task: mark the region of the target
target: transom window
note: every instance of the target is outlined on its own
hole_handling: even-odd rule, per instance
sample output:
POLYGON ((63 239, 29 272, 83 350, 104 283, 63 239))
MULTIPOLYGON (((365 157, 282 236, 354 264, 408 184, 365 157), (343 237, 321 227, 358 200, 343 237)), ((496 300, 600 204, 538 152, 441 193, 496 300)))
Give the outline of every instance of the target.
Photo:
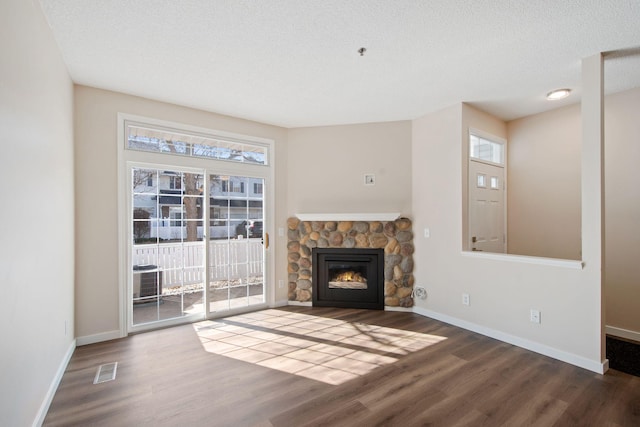
POLYGON ((255 142, 250 142, 212 135, 184 132, 158 126, 151 127, 138 123, 126 121, 126 148, 139 151, 147 151, 186 156, 221 160, 262 165, 268 165, 267 155, 268 147, 255 142))
POLYGON ((472 134, 470 134, 470 158, 502 165, 504 164, 504 144, 497 142, 472 134))

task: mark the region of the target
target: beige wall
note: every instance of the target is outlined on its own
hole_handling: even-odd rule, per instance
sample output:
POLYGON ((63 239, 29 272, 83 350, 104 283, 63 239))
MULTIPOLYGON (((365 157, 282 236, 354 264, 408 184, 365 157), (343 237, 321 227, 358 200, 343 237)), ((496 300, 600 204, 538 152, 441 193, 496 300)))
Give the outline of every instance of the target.
MULTIPOLYGON (((76 315, 77 335, 84 342, 112 338, 119 333, 119 288, 118 211, 117 116, 119 112, 217 130, 271 139, 275 141, 276 186, 275 191, 275 227, 286 227, 286 199, 287 141, 286 130, 276 127, 108 91, 81 86, 75 86, 75 142, 76 192, 76 250, 76 315)), ((286 241, 284 237, 277 237, 270 240, 277 259, 286 259, 286 241)), ((280 266, 276 262, 277 277, 286 277, 285 265, 280 266)), ((276 300, 286 300, 286 289, 277 289, 276 300)))
MULTIPOLYGON (((640 341, 640 250, 640 122, 638 114, 640 110, 640 88, 607 97, 605 105, 605 158, 606 248, 605 277, 606 317, 608 326, 634 332, 633 338, 640 341)), ((620 335, 620 330, 609 331, 620 335)))
POLYGON ((0 211, 0 281, 2 289, 0 316, 0 335, 3 341, 0 359, 0 426, 24 426, 41 421, 65 363, 74 345, 73 321, 74 277, 73 109, 72 84, 55 42, 37 1, 7 0, 0 2, 0 53, 0 141, 2 148, 0 167, 4 181, 2 192, 3 207, 0 211))
MULTIPOLYGON (((509 253, 571 259, 581 259, 580 200, 581 111, 579 105, 574 105, 508 122, 509 158, 509 190, 508 199, 509 253)), ((636 142, 640 133, 640 121, 636 118, 640 107, 640 88, 629 91, 608 96, 605 103, 605 185, 606 227, 605 238, 606 248, 605 277, 607 325, 633 332, 640 335, 640 266, 636 255, 640 246, 640 188, 637 184, 640 180, 640 146, 636 142)), ((610 333, 618 334, 622 331, 610 330, 610 333)))
POLYGON ((601 366, 601 317, 599 279, 599 260, 587 259, 584 269, 576 268, 574 264, 561 266, 544 264, 510 255, 492 255, 464 253, 462 247, 463 198, 461 193, 466 157, 465 149, 468 143, 467 129, 473 122, 473 127, 482 128, 482 119, 465 105, 457 105, 413 121, 412 172, 414 186, 412 191, 414 226, 418 236, 415 240, 415 264, 416 286, 425 287, 429 296, 424 300, 416 299, 416 311, 485 333, 597 371, 601 366), (541 310, 542 324, 534 324, 529 321, 530 308, 541 310), (461 305, 462 293, 470 294, 471 306, 461 305), (430 229, 430 238, 423 238, 421 232, 425 227, 430 229))
POLYGON ((288 213, 293 216, 297 213, 329 213, 398 212, 408 216, 411 211, 411 121, 303 128, 289 130, 288 175, 288 213), (374 173, 376 180, 375 186, 364 186, 365 173, 374 173))
POLYGON ((581 173, 581 116, 579 104, 512 121, 508 123, 508 252, 514 254, 577 260, 581 259, 581 173))
MULTIPOLYGON (((276 209, 274 227, 286 229, 286 218, 296 212, 336 211, 353 212, 385 211, 410 212, 410 122, 404 122, 287 130, 276 127, 84 86, 75 86, 76 230, 77 234, 76 283, 76 314, 77 336, 88 342, 111 338, 118 335, 119 327, 118 233, 117 154, 117 113, 121 112, 196 126, 272 139, 276 141, 276 209), (362 174, 366 172, 376 174, 376 186, 364 187, 362 174), (287 209, 288 197, 292 201, 287 209), (348 164, 355 159, 354 166, 348 164)), ((272 230, 272 249, 275 256, 275 279, 286 280, 286 239, 272 230)), ((286 301, 286 288, 276 288, 276 301, 286 301)))

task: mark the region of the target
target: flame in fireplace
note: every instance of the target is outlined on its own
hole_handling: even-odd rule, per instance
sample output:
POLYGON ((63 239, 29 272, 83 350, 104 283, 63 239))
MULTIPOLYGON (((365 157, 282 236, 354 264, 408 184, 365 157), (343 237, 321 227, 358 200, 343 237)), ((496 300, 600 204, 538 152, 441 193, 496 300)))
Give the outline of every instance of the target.
POLYGON ((366 283, 367 279, 360 274, 362 273, 351 271, 346 271, 336 275, 332 281, 339 282, 353 282, 366 283))

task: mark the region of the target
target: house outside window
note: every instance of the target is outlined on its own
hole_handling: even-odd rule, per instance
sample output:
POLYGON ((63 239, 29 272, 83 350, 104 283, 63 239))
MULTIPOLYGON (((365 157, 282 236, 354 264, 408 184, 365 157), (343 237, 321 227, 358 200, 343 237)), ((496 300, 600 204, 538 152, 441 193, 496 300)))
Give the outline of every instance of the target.
POLYGON ((170 176, 169 179, 169 184, 170 182, 169 188, 173 190, 178 190, 182 189, 181 177, 179 176, 170 176))
POLYGON ((181 207, 170 207, 169 210, 170 226, 175 227, 181 227, 184 225, 182 220, 185 215, 184 209, 180 206, 181 207))
POLYGON ((223 193, 244 193, 245 189, 244 184, 244 182, 237 182, 225 180, 221 182, 221 188, 223 193))

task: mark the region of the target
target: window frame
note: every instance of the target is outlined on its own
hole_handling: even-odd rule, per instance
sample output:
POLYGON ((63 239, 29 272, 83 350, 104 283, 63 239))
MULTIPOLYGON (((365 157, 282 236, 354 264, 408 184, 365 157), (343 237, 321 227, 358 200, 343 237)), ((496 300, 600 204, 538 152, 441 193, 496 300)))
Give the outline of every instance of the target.
MULTIPOLYGON (((266 181, 263 224, 265 232, 273 233, 275 212, 275 140, 267 138, 215 130, 182 123, 118 112, 117 117, 118 192, 118 202, 120 206, 118 212, 119 302, 119 337, 129 336, 130 316, 128 304, 130 287, 128 262, 130 258, 129 237, 130 232, 129 215, 131 204, 129 191, 130 181, 129 173, 131 168, 140 167, 165 168, 175 168, 183 170, 209 170, 213 167, 221 174, 229 176, 237 175, 260 178, 266 181), (213 135, 223 138, 228 138, 264 148, 265 163, 228 161, 219 158, 186 156, 165 151, 151 151, 127 149, 128 140, 127 123, 136 123, 157 128, 167 129, 172 132, 205 135, 213 135)), ((274 248, 269 246, 265 251, 265 282, 267 286, 265 296, 265 307, 276 303, 274 248)), ((183 319, 177 319, 174 324, 181 324, 183 319)), ((153 184, 159 185, 155 176, 153 184)), ((174 320, 170 320, 166 325, 173 324, 174 320)))
POLYGON ((175 126, 157 121, 137 120, 133 118, 124 118, 124 147, 125 151, 135 151, 211 160, 269 167, 271 162, 271 141, 262 138, 250 137, 207 129, 196 129, 192 127, 175 126), (158 140, 158 149, 145 149, 142 144, 137 148, 130 145, 129 131, 132 127, 146 130, 150 132, 165 133, 176 135, 182 135, 187 139, 194 139, 194 142, 178 141, 169 141, 153 137, 146 137, 150 139, 158 140), (209 155, 198 155, 197 146, 205 146, 211 151, 220 153, 235 152, 235 156, 224 157, 209 155), (262 161, 256 161, 242 160, 245 153, 255 153, 263 157, 262 161), (197 140, 207 140, 221 143, 221 145, 198 143, 197 140), (235 146, 242 149, 233 151, 229 146, 235 146), (163 149, 164 146, 173 146, 174 150, 163 149), (244 148, 255 148, 257 151, 245 151, 244 148), (179 146, 180 150, 174 148, 179 146))

